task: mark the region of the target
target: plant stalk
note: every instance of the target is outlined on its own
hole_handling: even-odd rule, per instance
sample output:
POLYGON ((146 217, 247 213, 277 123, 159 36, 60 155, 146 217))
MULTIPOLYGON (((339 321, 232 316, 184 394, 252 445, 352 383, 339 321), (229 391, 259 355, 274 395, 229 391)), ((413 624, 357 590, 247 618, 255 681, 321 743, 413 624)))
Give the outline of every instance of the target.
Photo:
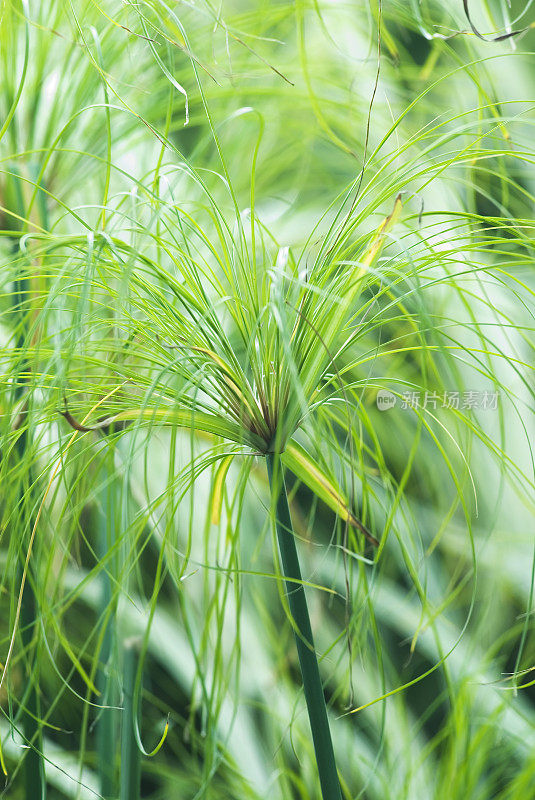
MULTIPOLYGON (((38 659, 34 639, 38 609, 33 586, 33 578, 28 574, 26 582, 21 607, 20 620, 22 644, 27 655, 28 678, 30 685, 24 710, 23 723, 24 736, 29 746, 25 756, 24 764, 25 800, 44 800, 46 795, 46 781, 42 754, 43 748, 42 734, 39 721, 41 712, 39 698, 35 683, 38 679, 38 659)), ((22 566, 18 573, 22 579, 22 566)))
MULTIPOLYGON (((46 781, 43 754, 43 743, 40 719, 40 704, 37 686, 39 678, 39 663, 36 640, 37 623, 39 611, 35 590, 35 559, 30 559, 20 609, 21 640, 26 655, 28 688, 22 723, 24 736, 29 747, 24 762, 25 800, 44 800, 46 796, 46 781)), ((31 367, 26 354, 30 330, 25 309, 30 303, 32 287, 30 278, 20 274, 14 281, 13 309, 20 319, 20 325, 16 345, 20 360, 14 370, 14 403, 23 402, 24 396, 30 389, 30 373, 31 367)), ((28 465, 28 471, 21 485, 22 501, 21 506, 22 520, 25 532, 21 539, 20 562, 17 572, 17 583, 22 582, 27 549, 30 545, 30 535, 35 521, 32 514, 32 470, 28 465)), ((31 439, 27 419, 23 419, 21 431, 16 443, 16 452, 20 463, 31 462, 31 439)), ((12 185, 14 206, 22 219, 26 213, 21 180, 14 176, 12 185)), ((18 239, 13 239, 12 251, 15 257, 20 257, 18 239)), ((30 400, 28 396, 25 417, 29 416, 30 400)), ((14 167, 13 172, 17 175, 18 169, 14 167)))
POLYGON ((290 611, 296 626, 295 638, 316 758, 323 800, 342 800, 333 747, 329 726, 325 701, 311 627, 304 587, 302 583, 295 583, 302 580, 280 457, 274 454, 266 454, 266 461, 271 490, 276 506, 276 528, 290 611))
MULTIPOLYGON (((109 560, 109 553, 115 542, 115 488, 113 478, 113 448, 110 448, 110 453, 106 453, 103 477, 106 483, 102 496, 103 511, 99 514, 97 547, 100 561, 108 564, 107 569, 102 569, 101 580, 100 617, 105 627, 99 661, 100 665, 97 676, 97 686, 100 692, 102 706, 115 706, 116 702, 111 664, 116 642, 116 617, 112 583, 110 575, 116 576, 116 553, 109 560), (111 616, 107 615, 111 607, 111 616)), ((114 709, 110 707, 101 709, 97 727, 98 770, 100 779, 100 790, 104 800, 111 800, 116 797, 115 767, 116 763, 116 722, 114 709)))
MULTIPOLYGON (((24 736, 29 746, 24 764, 26 800, 44 800, 46 793, 46 784, 42 752, 43 746, 40 722, 40 704, 36 685, 39 673, 36 643, 34 640, 38 615, 38 605, 34 587, 35 570, 34 560, 30 559, 27 576, 22 597, 20 616, 21 638, 27 661, 28 679, 30 683, 23 718, 23 726, 24 736)), ((32 475, 29 471, 26 486, 22 485, 21 490, 24 494, 22 506, 23 521, 25 533, 21 540, 20 564, 17 579, 18 584, 22 581, 26 554, 25 548, 29 547, 29 538, 34 522, 31 513, 31 491, 32 475)), ((16 444, 16 452, 21 463, 31 457, 29 450, 30 446, 28 430, 25 422, 16 444)), ((25 290, 25 281, 16 280, 16 296, 21 304, 25 290)), ((15 397, 18 401, 23 395, 24 387, 18 386, 15 391, 15 397)), ((17 345, 22 350, 25 346, 22 333, 17 345)), ((27 370, 27 363, 25 359, 20 366, 20 372, 27 370)))

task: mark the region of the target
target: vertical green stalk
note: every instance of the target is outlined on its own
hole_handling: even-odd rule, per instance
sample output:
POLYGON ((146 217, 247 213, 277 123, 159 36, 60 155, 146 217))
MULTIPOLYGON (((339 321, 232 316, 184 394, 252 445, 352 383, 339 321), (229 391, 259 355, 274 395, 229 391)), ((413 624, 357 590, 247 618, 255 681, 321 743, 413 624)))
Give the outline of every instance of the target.
POLYGON ((295 637, 316 758, 323 800, 341 800, 341 792, 328 720, 325 701, 313 639, 304 587, 302 583, 294 583, 302 580, 296 545, 291 520, 281 461, 279 455, 267 454, 266 459, 271 490, 276 507, 276 528, 281 559, 286 582, 288 600, 291 613, 297 629, 295 637))
MULTIPOLYGON (((31 567, 31 560, 23 595, 20 617, 21 638, 26 657, 29 686, 23 714, 23 733, 29 748, 26 753, 24 764, 25 794, 26 800, 44 800, 46 793, 46 783, 44 767, 42 733, 40 723, 40 705, 37 685, 39 678, 37 645, 34 640, 38 611, 38 607, 34 589, 34 571, 31 567)), ((22 564, 18 571, 20 580, 22 579, 23 567, 22 564)), ((28 525, 31 526, 31 520, 28 516, 28 525)))
MULTIPOLYGON (((38 604, 35 592, 36 576, 35 559, 29 558, 28 571, 21 602, 20 619, 21 638, 26 658, 28 687, 23 715, 23 734, 29 746, 24 763, 25 793, 26 800, 43 800, 46 796, 46 780, 44 766, 42 732, 40 722, 40 705, 38 688, 39 674, 39 663, 36 640, 38 604)), ((30 373, 31 366, 25 354, 28 346, 29 326, 25 309, 31 297, 31 278, 18 276, 14 282, 13 307, 19 318, 19 332, 16 344, 19 360, 14 370, 14 402, 24 402, 24 394, 29 391, 30 373)), ((30 411, 30 398, 26 397, 26 412, 23 416, 22 428, 16 444, 17 457, 21 463, 28 462, 28 468, 21 482, 21 505, 22 525, 25 533, 20 542, 20 559, 17 583, 22 581, 25 561, 34 522, 31 512, 32 500, 31 444, 27 422, 30 411)), ((20 216, 24 219, 24 202, 21 181, 14 178, 12 184, 15 205, 20 216)), ((18 240, 13 246, 14 255, 19 253, 18 240)))
MULTIPOLYGON (((98 526, 97 554, 100 562, 106 564, 101 573, 100 619, 104 628, 97 678, 97 687, 100 693, 100 701, 103 706, 114 706, 116 701, 111 664, 116 639, 115 630, 116 618, 113 597, 114 589, 110 575, 114 576, 118 573, 115 568, 117 558, 115 552, 110 559, 109 554, 115 543, 115 488, 113 479, 114 469, 114 461, 113 446, 105 456, 105 465, 102 471, 105 485, 102 495, 102 511, 99 515, 98 526)), ((113 708, 103 708, 100 713, 97 728, 98 771, 100 779, 101 796, 106 800, 116 797, 115 778, 116 726, 115 712, 113 708)))
MULTIPOLYGON (((26 657, 29 686, 23 717, 23 734, 29 746, 24 763, 26 800, 44 800, 46 793, 46 784, 44 771, 42 734, 39 722, 40 716, 40 705, 37 685, 39 678, 37 647, 34 639, 37 627, 38 605, 35 593, 35 576, 34 559, 30 558, 27 577, 22 598, 20 617, 21 638, 26 657)), ((22 499, 21 512, 25 535, 21 538, 20 561, 17 583, 22 581, 26 553, 34 522, 31 512, 31 496, 32 475, 28 467, 27 480, 21 485, 22 499)), ((26 421, 22 422, 23 427, 17 441, 16 451, 20 462, 31 459, 29 436, 26 421)), ((27 280, 17 280, 15 294, 20 309, 26 288, 27 280)), ((15 397, 18 401, 23 395, 24 387, 17 374, 17 386, 15 390, 15 397)), ((23 325, 17 346, 21 349, 25 348, 25 327, 23 325)), ((24 373, 29 369, 25 357, 20 364, 20 373, 24 373)))
POLYGON ((135 701, 135 684, 138 665, 140 644, 138 638, 132 638, 125 641, 123 648, 123 710, 121 744, 120 793, 120 800, 140 800, 141 756, 136 740, 134 727, 137 714, 137 709, 135 701))

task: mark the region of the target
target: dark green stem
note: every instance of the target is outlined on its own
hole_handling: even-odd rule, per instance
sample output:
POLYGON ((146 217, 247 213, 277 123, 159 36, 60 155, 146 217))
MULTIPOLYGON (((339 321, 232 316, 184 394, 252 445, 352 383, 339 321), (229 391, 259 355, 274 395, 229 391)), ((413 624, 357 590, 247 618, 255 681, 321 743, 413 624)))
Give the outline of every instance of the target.
MULTIPOLYGON (((102 495, 102 511, 99 515, 97 550, 100 562, 107 565, 102 569, 101 578, 100 618, 104 627, 102 645, 99 658, 100 664, 97 676, 97 687, 100 692, 100 701, 103 706, 116 706, 113 678, 111 671, 112 656, 115 648, 116 632, 115 606, 111 576, 117 574, 116 565, 117 556, 114 552, 110 559, 110 550, 115 546, 115 488, 113 478, 113 447, 109 447, 110 452, 106 453, 103 474, 105 485, 102 495)), ((100 780, 101 795, 106 800, 116 797, 115 767, 116 763, 116 722, 114 709, 110 707, 101 709, 97 726, 98 769, 100 780)))
POLYGON ((285 577, 289 607, 296 627, 295 637, 319 775, 323 800, 341 800, 341 791, 338 777, 323 690, 310 622, 305 592, 303 584, 294 582, 302 580, 295 539, 293 532, 280 456, 266 454, 266 460, 271 490, 276 506, 276 528, 282 565, 285 577))
POLYGON ((135 703, 135 684, 139 655, 139 640, 136 638, 125 641, 123 651, 123 710, 121 744, 120 795, 120 800, 140 800, 141 755, 135 737, 134 727, 137 710, 135 703))
MULTIPOLYGON (((36 684, 38 680, 38 660, 35 648, 34 636, 36 623, 37 605, 31 577, 29 574, 25 585, 20 617, 21 637, 26 656, 30 686, 24 708, 23 725, 24 736, 29 746, 25 756, 24 766, 25 792, 26 800, 44 800, 46 793, 46 785, 42 752, 43 748, 42 735, 40 724, 40 705, 36 684)), ((22 577, 22 567, 19 575, 22 577)))
MULTIPOLYGON (((29 683, 23 715, 23 733, 29 747, 25 757, 24 767, 25 783, 25 796, 27 800, 43 800, 46 796, 46 782, 44 766, 42 732, 40 722, 40 706, 38 690, 39 672, 39 662, 35 638, 38 613, 38 605, 34 587, 35 583, 34 559, 30 558, 22 598, 20 616, 21 638, 27 666, 27 679, 29 683)), ((28 329, 24 307, 30 288, 30 281, 24 277, 15 279, 14 294, 15 308, 20 318, 20 328, 17 340, 17 349, 20 354, 20 360, 14 371, 14 399, 15 403, 23 400, 27 386, 20 376, 30 371, 25 352, 28 345, 26 340, 28 329)), ((17 579, 19 586, 23 579, 27 550, 30 546, 32 529, 35 522, 32 515, 32 473, 30 468, 21 485, 21 509, 23 526, 25 533, 21 538, 20 563, 17 579)), ((20 462, 31 462, 31 442, 27 425, 27 420, 23 418, 21 431, 16 444, 17 456, 20 462)), ((29 397, 26 401, 28 405, 25 416, 29 415, 29 397)), ((14 244, 13 251, 18 254, 18 245, 14 244)))
MULTIPOLYGON (((21 604, 20 618, 21 638, 27 666, 27 679, 30 684, 27 694, 23 717, 23 732, 29 747, 25 757, 24 769, 27 800, 44 800, 46 793, 46 785, 42 753, 43 749, 42 734, 40 723, 40 706, 37 686, 39 678, 39 667, 35 637, 38 606, 34 588, 35 575, 34 560, 30 558, 21 604)), ((30 545, 30 537, 34 522, 31 512, 31 486, 32 478, 30 473, 27 477, 27 483, 21 487, 22 495, 22 511, 25 534, 21 539, 20 563, 17 579, 18 584, 22 583, 27 549, 30 545)), ((28 433, 28 429, 24 426, 17 441, 17 454, 20 462, 30 459, 28 433)), ((22 394, 17 387, 16 396, 22 394)), ((23 363, 21 371, 26 369, 23 363)))

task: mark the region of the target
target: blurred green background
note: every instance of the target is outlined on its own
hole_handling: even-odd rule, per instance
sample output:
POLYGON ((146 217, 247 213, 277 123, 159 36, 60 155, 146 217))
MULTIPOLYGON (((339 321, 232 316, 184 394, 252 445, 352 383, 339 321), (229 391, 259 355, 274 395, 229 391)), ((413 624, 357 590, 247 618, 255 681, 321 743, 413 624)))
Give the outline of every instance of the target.
POLYGON ((336 362, 352 392, 350 425, 343 430, 344 402, 326 405, 318 439, 302 439, 354 498, 360 517, 382 543, 379 550, 347 536, 340 519, 301 482, 289 476, 291 501, 344 796, 404 800, 527 800, 535 796, 534 575, 533 377, 535 9, 531 3, 476 0, 468 4, 428 2, 158 2, 3 2, 1 9, 0 164, 1 341, 1 662, 7 661, 29 533, 40 510, 28 582, 37 600, 38 616, 30 641, 17 633, 0 695, 6 797, 25 798, 22 723, 31 688, 37 693, 49 798, 118 797, 126 643, 136 637, 143 653, 137 733, 147 753, 141 760, 141 798, 320 798, 291 624, 280 601, 266 472, 260 459, 234 460, 226 477, 220 520, 213 517, 218 461, 190 480, 192 457, 209 459, 210 440, 158 426, 77 436, 60 415, 66 395, 78 421, 119 381, 138 379, 143 403, 171 395, 176 387, 158 350, 165 327, 126 342, 119 318, 122 297, 141 327, 149 325, 125 285, 147 256, 170 268, 169 240, 198 224, 217 245, 216 207, 232 232, 256 213, 262 262, 312 264, 344 196, 355 197, 353 235, 368 241, 401 194, 402 214, 378 262, 361 333, 336 362), (497 394, 496 407, 455 412, 442 408, 444 391, 497 394), (432 417, 402 404, 406 392, 438 393, 432 417), (379 388, 395 393, 396 407, 383 412, 376 403, 379 388), (339 448, 327 454, 322 437, 329 424, 338 432, 339 448), (110 244, 121 239, 131 250, 121 263, 110 244), (16 289, 21 269, 29 282, 16 289))

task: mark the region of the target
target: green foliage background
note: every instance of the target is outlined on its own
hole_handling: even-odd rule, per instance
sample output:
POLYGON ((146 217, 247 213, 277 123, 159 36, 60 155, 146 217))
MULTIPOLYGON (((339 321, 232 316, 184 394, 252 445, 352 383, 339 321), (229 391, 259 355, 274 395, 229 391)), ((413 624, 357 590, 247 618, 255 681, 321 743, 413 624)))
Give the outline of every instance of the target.
POLYGON ((0 595, 1 731, 6 797, 29 797, 23 778, 30 744, 44 754, 49 798, 117 797, 124 768, 119 741, 125 703, 124 668, 133 636, 141 652, 134 691, 142 798, 318 798, 316 769, 277 550, 263 452, 273 445, 285 452, 290 497, 344 798, 523 800, 535 796, 533 363, 534 341, 533 3, 486 1, 464 4, 427 2, 165 3, 3 0, 1 7, 0 164, 0 407, 0 595), (497 409, 443 408, 441 398, 450 391, 498 394, 497 409), (438 396, 437 407, 403 408, 406 392, 438 396), (377 391, 390 390, 398 400, 388 413, 377 408, 377 391), (375 548, 351 520, 354 513, 381 544, 375 548))

